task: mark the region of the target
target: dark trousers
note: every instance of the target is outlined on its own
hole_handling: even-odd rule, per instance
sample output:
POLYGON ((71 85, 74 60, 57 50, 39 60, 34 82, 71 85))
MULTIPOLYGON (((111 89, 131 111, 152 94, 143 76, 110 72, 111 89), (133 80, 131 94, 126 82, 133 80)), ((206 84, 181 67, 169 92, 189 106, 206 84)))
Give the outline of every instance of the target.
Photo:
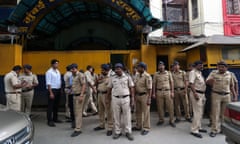
POLYGON ((54 98, 52 99, 50 98, 50 94, 48 91, 48 101, 47 116, 48 122, 53 121, 59 120, 58 119, 58 108, 60 100, 61 93, 61 89, 52 89, 53 95, 54 93, 54 98))
POLYGON ((69 95, 68 96, 68 104, 70 111, 70 117, 73 122, 75 119, 74 112, 73 99, 73 95, 71 94, 69 95))

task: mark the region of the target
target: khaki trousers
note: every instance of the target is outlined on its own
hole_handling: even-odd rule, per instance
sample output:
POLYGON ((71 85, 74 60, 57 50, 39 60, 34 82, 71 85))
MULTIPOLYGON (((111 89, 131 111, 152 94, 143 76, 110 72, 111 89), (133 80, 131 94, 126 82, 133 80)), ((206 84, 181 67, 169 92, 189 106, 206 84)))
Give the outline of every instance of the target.
POLYGON ((65 99, 66 97, 65 106, 65 115, 66 117, 70 117, 70 109, 68 103, 69 105, 69 94, 68 94, 70 90, 67 88, 65 88, 65 99))
POLYGON ((112 106, 113 110, 114 124, 114 133, 116 134, 120 134, 121 132, 121 126, 125 127, 123 128, 122 128, 125 133, 132 133, 131 115, 130 104, 130 98, 129 96, 124 98, 117 98, 114 96, 112 96, 112 106), (121 122, 122 119, 122 124, 121 122))
POLYGON ((75 131, 81 131, 82 123, 82 117, 83 103, 85 98, 85 94, 83 97, 83 100, 81 101, 79 101, 79 96, 74 96, 73 100, 74 106, 75 122, 76 128, 75 126, 75 131))
POLYGON ((89 105, 91 109, 94 113, 97 112, 98 112, 94 102, 93 101, 93 90, 90 88, 88 88, 86 96, 84 101, 83 112, 83 113, 87 113, 87 112, 89 105))
POLYGON ((182 90, 174 90, 174 104, 176 105, 174 105, 176 116, 177 119, 181 119, 181 105, 183 105, 185 115, 185 119, 189 119, 190 117, 189 110, 188 99, 184 89, 182 90))
POLYGON ((194 115, 193 114, 192 102, 190 97, 190 93, 191 89, 189 87, 187 90, 187 96, 188 100, 189 104, 188 102, 189 112, 190 116, 194 115))
POLYGON ((223 122, 224 118, 224 114, 226 107, 226 106, 231 100, 231 96, 230 94, 224 95, 220 95, 213 92, 212 93, 212 112, 211 110, 212 117, 211 115, 212 121, 211 132, 218 133, 221 131, 221 123, 223 122))
POLYGON ((193 110, 193 119, 191 127, 191 132, 195 133, 199 133, 199 129, 202 129, 201 123, 202 119, 203 113, 205 102, 206 101, 205 94, 203 94, 197 93, 199 97, 199 100, 196 100, 192 91, 190 93, 190 97, 192 102, 193 110))
POLYGON ((147 105, 148 96, 146 93, 145 95, 141 95, 141 96, 136 95, 136 127, 144 130, 150 130, 150 107, 151 106, 147 105))
POLYGON ((167 110, 169 113, 170 118, 169 121, 170 123, 174 123, 174 109, 173 100, 170 95, 170 91, 163 91, 157 90, 156 100, 157 102, 157 107, 158 111, 159 119, 160 122, 164 122, 164 103, 165 103, 167 110))
POLYGON ((99 127, 105 128, 105 116, 107 116, 107 130, 112 130, 113 128, 113 120, 112 111, 111 104, 110 102, 107 106, 105 102, 106 96, 107 94, 98 93, 98 99, 99 115, 100 123, 99 127))
POLYGON ((27 92, 22 92, 21 96, 22 102, 21 100, 22 104, 22 108, 21 106, 22 112, 24 112, 28 115, 32 114, 31 113, 31 110, 34 93, 34 90, 32 90, 27 92))
POLYGON ((7 104, 7 108, 12 109, 10 110, 21 111, 21 94, 17 93, 15 94, 6 94, 7 104))

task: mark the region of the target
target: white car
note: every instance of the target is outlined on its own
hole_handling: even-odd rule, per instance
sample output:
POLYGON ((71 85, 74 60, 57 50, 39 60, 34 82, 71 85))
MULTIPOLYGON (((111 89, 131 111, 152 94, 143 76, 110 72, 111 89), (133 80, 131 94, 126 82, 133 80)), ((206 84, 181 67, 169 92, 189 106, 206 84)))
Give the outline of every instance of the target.
POLYGON ((0 144, 31 144, 33 143, 34 129, 33 125, 30 119, 27 115, 23 113, 10 110, 5 106, 0 104, 0 144))

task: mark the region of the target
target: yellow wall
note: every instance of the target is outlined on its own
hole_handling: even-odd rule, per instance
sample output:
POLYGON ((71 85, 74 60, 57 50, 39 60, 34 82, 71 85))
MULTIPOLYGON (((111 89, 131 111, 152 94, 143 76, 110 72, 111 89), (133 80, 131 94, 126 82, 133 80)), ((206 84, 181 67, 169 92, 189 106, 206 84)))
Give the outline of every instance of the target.
POLYGON ((14 44, 15 45, 7 44, 0 44, 0 57, 1 65, 0 74, 3 75, 7 73, 11 70, 14 65, 21 65, 22 63, 22 46, 14 44))
POLYGON ((156 47, 151 45, 142 45, 141 50, 141 61, 147 64, 147 69, 148 73, 152 74, 156 72, 156 47))
POLYGON ((207 48, 208 65, 209 68, 215 68, 215 66, 211 66, 211 64, 217 64, 217 62, 221 61, 219 60, 223 60, 228 64, 233 65, 239 67, 240 63, 240 59, 234 60, 235 61, 231 60, 224 60, 222 57, 222 52, 221 48, 224 46, 221 45, 208 45, 207 48))
POLYGON ((218 45, 208 45, 207 48, 207 60, 208 68, 214 68, 217 66, 210 66, 211 64, 215 64, 221 60, 222 60, 222 56, 220 48, 218 45))
POLYGON ((50 63, 51 59, 55 58, 59 60, 60 61, 59 68, 61 72, 61 73, 65 73, 65 67, 70 64, 72 63, 76 63, 79 65, 79 69, 81 69, 86 70, 86 66, 88 65, 92 65, 95 69, 95 73, 100 73, 100 65, 104 63, 109 63, 110 61, 110 54, 129 54, 128 65, 132 66, 131 60, 130 59, 134 57, 138 58, 139 59, 140 58, 139 53, 138 51, 106 51, 102 50, 104 51, 50 51, 30 52, 23 52, 23 64, 31 64, 33 67, 33 72, 37 74, 44 74, 49 67, 50 67, 50 63))
POLYGON ((181 45, 142 45, 141 52, 141 60, 147 64, 148 66, 148 71, 151 75, 152 74, 156 72, 156 68, 157 64, 156 65, 157 57, 158 56, 164 55, 168 56, 169 67, 175 60, 176 60, 180 62, 180 64, 184 69, 186 66, 186 54, 184 53, 179 53, 180 50, 186 47, 187 46, 181 45))
POLYGON ((199 48, 195 48, 191 50, 186 52, 187 65, 192 64, 196 61, 199 60, 200 60, 200 49, 199 48))
MULTIPOLYGON (((183 45, 171 45, 161 46, 159 45, 157 49, 157 55, 167 55, 168 57, 169 66, 175 61, 175 60, 179 62, 181 67, 184 68, 186 68, 186 54, 184 53, 180 53, 178 52, 187 46, 183 45)), ((169 69, 171 67, 167 68, 169 69)))

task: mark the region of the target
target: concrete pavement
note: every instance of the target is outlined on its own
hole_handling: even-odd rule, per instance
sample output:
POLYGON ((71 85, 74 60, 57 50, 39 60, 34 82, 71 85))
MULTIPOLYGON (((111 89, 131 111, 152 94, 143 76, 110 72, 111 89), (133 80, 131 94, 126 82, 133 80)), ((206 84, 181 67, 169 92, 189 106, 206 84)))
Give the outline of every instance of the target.
MULTIPOLYGON (((70 136, 74 129, 70 128, 70 123, 66 123, 56 124, 56 127, 48 127, 46 124, 46 113, 40 112, 35 112, 32 119, 35 126, 35 133, 34 144, 125 144, 129 143, 134 144, 158 144, 162 143, 169 144, 226 144, 225 140, 225 136, 221 134, 218 135, 214 138, 209 137, 208 133, 203 133, 203 138, 201 139, 196 138, 191 135, 189 130, 191 124, 185 121, 177 124, 176 129, 169 126, 166 118, 166 123, 161 126, 156 126, 158 118, 156 113, 152 112, 151 115, 151 123, 152 127, 150 133, 145 136, 140 135, 140 132, 133 132, 134 137, 134 141, 129 141, 125 136, 121 136, 118 140, 113 140, 112 137, 106 137, 106 130, 96 132, 92 129, 97 126, 98 122, 98 116, 94 116, 83 118, 83 125, 82 134, 74 138, 70 137, 70 136)), ((207 129, 209 133, 209 129, 207 126, 208 120, 204 119, 203 123, 203 127, 207 129)), ((64 119, 63 113, 60 113, 60 118, 64 119)))

